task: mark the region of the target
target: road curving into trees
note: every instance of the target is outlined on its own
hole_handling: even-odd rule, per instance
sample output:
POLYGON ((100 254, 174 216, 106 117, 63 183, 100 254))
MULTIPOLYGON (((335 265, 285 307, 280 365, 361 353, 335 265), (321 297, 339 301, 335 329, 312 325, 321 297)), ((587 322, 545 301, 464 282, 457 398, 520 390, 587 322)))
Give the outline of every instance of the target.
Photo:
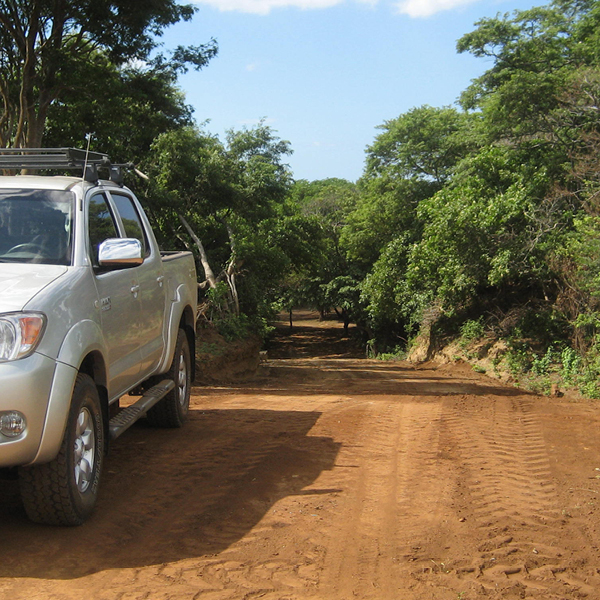
POLYGON ((262 371, 250 382, 194 388, 189 425, 175 432, 155 430, 141 424, 127 432, 128 443, 116 444, 106 463, 107 473, 94 517, 80 528, 63 529, 38 526, 26 521, 12 483, 4 481, 0 493, 0 597, 14 599, 163 599, 238 600, 242 598, 289 599, 447 600, 485 598, 579 599, 600 597, 600 415, 593 401, 535 396, 501 384, 464 366, 368 361, 340 339, 342 325, 303 319, 273 347, 262 371))

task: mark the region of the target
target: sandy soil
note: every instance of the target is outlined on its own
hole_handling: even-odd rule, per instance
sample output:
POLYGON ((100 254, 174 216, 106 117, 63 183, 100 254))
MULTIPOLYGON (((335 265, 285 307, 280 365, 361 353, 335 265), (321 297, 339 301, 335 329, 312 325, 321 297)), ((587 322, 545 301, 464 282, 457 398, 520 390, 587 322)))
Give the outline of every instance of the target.
POLYGON ((303 320, 292 336, 284 336, 272 349, 264 370, 255 380, 241 384, 195 388, 190 422, 181 431, 154 430, 140 423, 119 439, 108 459, 98 508, 90 522, 77 529, 59 529, 29 524, 20 508, 15 484, 3 482, 0 499, 0 599, 130 600, 159 599, 241 600, 374 599, 378 600, 557 599, 600 598, 600 415, 597 403, 533 396, 502 385, 461 365, 414 367, 406 363, 382 363, 363 359, 340 339, 340 326, 303 320))

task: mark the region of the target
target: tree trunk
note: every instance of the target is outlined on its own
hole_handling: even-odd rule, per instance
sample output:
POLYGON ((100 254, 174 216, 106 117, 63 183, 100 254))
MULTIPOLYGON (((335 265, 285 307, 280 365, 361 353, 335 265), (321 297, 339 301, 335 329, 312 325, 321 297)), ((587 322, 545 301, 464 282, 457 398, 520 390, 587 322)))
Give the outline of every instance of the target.
POLYGON ((231 252, 231 257, 225 273, 230 292, 230 296, 232 303, 234 312, 237 317, 240 313, 239 298, 235 280, 235 272, 237 267, 236 246, 234 232, 229 222, 225 221, 225 224, 230 242, 231 252))
MULTIPOLYGON (((239 303, 239 298, 235 281, 235 273, 229 266, 225 273, 226 278, 229 288, 229 295, 230 303, 236 316, 239 316, 240 312, 239 303)), ((230 262, 230 267, 232 264, 230 262)))
POLYGON ((348 333, 350 321, 350 318, 348 312, 344 309, 342 312, 343 321, 344 333, 344 337, 348 337, 348 333))
POLYGON ((188 222, 182 215, 178 215, 181 222, 186 229, 198 248, 200 255, 201 263, 205 274, 205 278, 211 289, 216 289, 216 279, 209 262, 202 242, 194 232, 188 222))

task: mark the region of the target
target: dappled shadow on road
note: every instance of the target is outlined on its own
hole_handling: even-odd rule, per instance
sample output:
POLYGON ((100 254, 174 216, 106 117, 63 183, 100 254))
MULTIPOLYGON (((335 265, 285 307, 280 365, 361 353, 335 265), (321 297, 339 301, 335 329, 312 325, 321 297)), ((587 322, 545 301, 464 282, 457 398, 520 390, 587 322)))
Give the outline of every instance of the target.
POLYGON ((353 397, 378 395, 385 396, 425 396, 436 397, 448 395, 509 396, 520 396, 528 393, 522 390, 507 386, 486 377, 473 373, 473 377, 460 378, 451 374, 446 375, 430 368, 421 369, 404 362, 396 363, 383 363, 371 360, 298 360, 270 360, 264 368, 265 375, 253 382, 223 386, 202 390, 205 395, 229 393, 242 394, 257 394, 279 396, 294 396, 335 393, 353 397))
POLYGON ((343 324, 332 318, 320 322, 318 313, 307 311, 297 311, 294 315, 294 324, 291 328, 282 314, 276 325, 275 335, 268 350, 268 361, 263 368, 263 377, 257 378, 255 382, 218 388, 218 394, 228 389, 233 393, 250 394, 257 393, 275 395, 309 395, 327 393, 334 389, 348 396, 382 395, 387 396, 437 396, 465 394, 483 396, 515 396, 527 393, 464 369, 459 377, 459 368, 448 373, 431 363, 417 366, 403 361, 383 361, 366 359, 364 349, 358 342, 355 335, 344 336, 343 324))
POLYGON ((275 322, 275 334, 268 346, 269 357, 281 359, 316 357, 341 358, 365 358, 365 347, 358 341, 356 328, 351 325, 348 335, 344 334, 343 325, 334 319, 319 321, 316 313, 305 311, 297 314, 293 327, 282 321, 275 322))
POLYGON ((294 494, 329 494, 340 490, 304 490, 325 470, 332 469, 340 446, 329 438, 307 435, 321 414, 313 411, 232 410, 192 410, 189 422, 180 430, 154 430, 142 423, 135 426, 116 443, 106 463, 106 469, 97 509, 91 520, 79 528, 56 528, 39 526, 28 522, 18 500, 16 482, 8 482, 0 491, 1 524, 0 577, 29 577, 53 579, 70 579, 109 569, 142 567, 219 553, 246 535, 278 500, 294 494))

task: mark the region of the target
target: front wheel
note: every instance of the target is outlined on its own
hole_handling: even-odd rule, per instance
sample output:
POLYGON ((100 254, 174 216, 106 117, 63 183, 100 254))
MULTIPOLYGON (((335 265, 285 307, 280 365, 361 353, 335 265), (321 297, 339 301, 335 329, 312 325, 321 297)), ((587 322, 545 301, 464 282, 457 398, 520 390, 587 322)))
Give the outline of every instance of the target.
POLYGON ((21 495, 27 515, 34 522, 53 525, 73 526, 82 524, 92 513, 96 501, 103 463, 105 442, 102 412, 97 388, 90 376, 80 373, 76 379, 65 433, 60 450, 56 458, 49 463, 20 468, 19 473, 21 495))
POLYGON ((187 418, 189 408, 191 381, 191 357, 189 344, 185 330, 179 329, 173 361, 169 370, 163 377, 174 380, 175 388, 147 412, 148 422, 154 426, 168 428, 180 428, 187 418))

